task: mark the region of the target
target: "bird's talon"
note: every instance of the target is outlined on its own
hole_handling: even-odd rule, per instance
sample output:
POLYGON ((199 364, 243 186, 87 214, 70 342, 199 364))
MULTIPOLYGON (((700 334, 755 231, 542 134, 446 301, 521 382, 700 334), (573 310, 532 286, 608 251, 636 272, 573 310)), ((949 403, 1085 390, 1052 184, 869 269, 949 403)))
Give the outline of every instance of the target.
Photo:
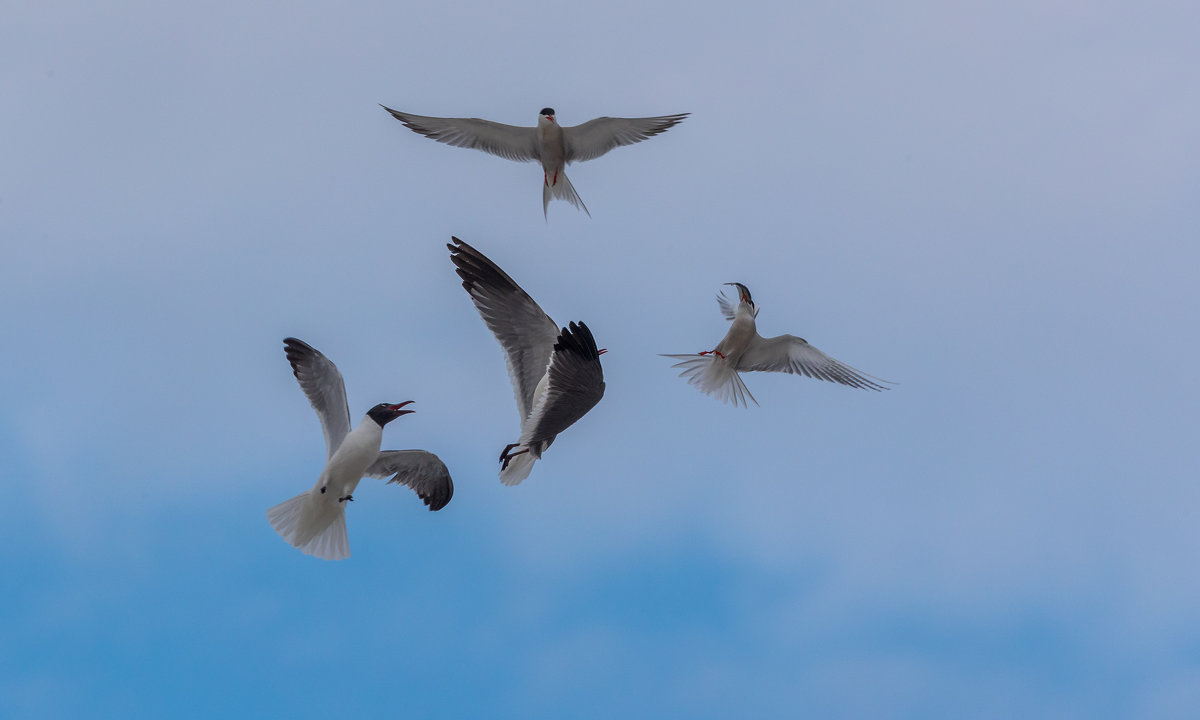
POLYGON ((512 448, 517 446, 519 443, 509 444, 501 455, 502 470, 507 469, 508 466, 512 458, 518 455, 524 454, 529 452, 529 447, 512 453, 509 452, 512 448))
POLYGON ((352 495, 348 494, 348 495, 338 499, 338 502, 353 501, 354 499, 352 495))

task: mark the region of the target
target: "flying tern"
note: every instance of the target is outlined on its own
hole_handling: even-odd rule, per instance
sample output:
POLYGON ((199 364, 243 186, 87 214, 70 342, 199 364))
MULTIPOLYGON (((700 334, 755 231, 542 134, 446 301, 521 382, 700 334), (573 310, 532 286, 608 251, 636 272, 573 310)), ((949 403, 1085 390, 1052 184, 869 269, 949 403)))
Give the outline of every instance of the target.
POLYGON ((446 466, 436 455, 422 450, 380 451, 383 427, 396 418, 415 411, 404 408, 413 401, 396 404, 380 403, 371 408, 357 426, 352 429, 342 375, 333 362, 308 344, 295 338, 285 338, 285 354, 301 387, 320 419, 327 445, 327 462, 313 488, 268 510, 267 515, 270 524, 282 538, 305 553, 327 560, 339 560, 350 556, 344 512, 361 477, 390 478, 387 482, 402 484, 412 489, 433 512, 443 508, 453 496, 453 484, 446 466))
POLYGON ((582 417, 601 400, 605 387, 599 356, 607 350, 598 348, 587 324, 572 322, 561 328, 502 270, 476 249, 455 237, 448 246, 458 275, 484 321, 502 346, 521 419, 521 434, 519 440, 506 446, 500 455, 500 479, 506 485, 516 485, 528 476, 534 463, 561 433, 582 417))
POLYGON ((666 131, 686 118, 689 113, 643 118, 600 117, 576 126, 564 127, 559 125, 553 108, 542 108, 536 127, 519 127, 476 118, 443 118, 422 116, 398 111, 381 105, 385 110, 411 130, 448 145, 476 149, 511 160, 540 162, 544 171, 543 200, 544 216, 551 198, 562 199, 591 215, 565 174, 565 165, 599 157, 616 147, 636 143, 666 131))
POLYGON ((722 313, 733 325, 714 349, 694 354, 668 354, 663 356, 682 361, 671 366, 684 369, 679 374, 706 394, 715 395, 720 400, 747 407, 746 398, 758 404, 741 379, 739 372, 762 371, 794 373, 864 389, 876 391, 890 389, 881 383, 891 383, 861 372, 825 354, 801 338, 788 334, 767 338, 757 334, 756 319, 759 309, 754 303, 747 287, 740 283, 725 283, 736 287, 739 297, 736 305, 722 293, 717 298, 722 313))

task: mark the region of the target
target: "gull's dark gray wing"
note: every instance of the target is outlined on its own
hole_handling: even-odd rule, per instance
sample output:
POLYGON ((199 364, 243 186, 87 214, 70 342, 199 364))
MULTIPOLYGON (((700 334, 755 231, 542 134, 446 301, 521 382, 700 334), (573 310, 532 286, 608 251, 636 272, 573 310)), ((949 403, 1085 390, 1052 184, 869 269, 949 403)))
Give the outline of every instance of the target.
POLYGON ((737 371, 768 371, 792 373, 843 384, 848 386, 876 391, 890 389, 881 384, 890 382, 866 374, 827 355, 801 338, 786 334, 770 338, 754 337, 736 365, 737 371))
POLYGON ((350 430, 350 420, 343 378, 334 363, 314 348, 301 340, 289 337, 284 340, 286 356, 301 387, 319 417, 325 437, 327 448, 327 459, 332 456, 350 430))
POLYGON ((548 380, 545 390, 537 400, 528 425, 522 433, 521 443, 526 446, 540 442, 548 442, 582 417, 602 399, 605 387, 602 368, 596 343, 586 324, 571 322, 567 328, 563 328, 554 345, 548 372, 548 380))
POLYGON ((401 112, 381 105, 385 110, 411 130, 442 143, 457 147, 472 148, 515 161, 536 161, 540 159, 535 128, 513 126, 476 118, 443 118, 423 116, 401 112))
POLYGON ((619 146, 634 144, 664 132, 682 121, 689 113, 643 118, 625 118, 603 117, 594 119, 576 126, 563 128, 566 163, 586 161, 600 156, 619 146))
POLYGON ((381 451, 376 461, 364 473, 365 477, 386 478, 390 476, 389 483, 397 483, 410 488, 421 498, 431 511, 436 511, 446 506, 453 496, 453 483, 447 467, 435 454, 421 450, 381 451))
POLYGON ((558 328, 533 300, 502 270, 476 249, 454 236, 448 247, 458 275, 484 321, 502 346, 522 423, 527 418, 534 404, 534 393, 540 380, 545 374, 558 334, 558 328))

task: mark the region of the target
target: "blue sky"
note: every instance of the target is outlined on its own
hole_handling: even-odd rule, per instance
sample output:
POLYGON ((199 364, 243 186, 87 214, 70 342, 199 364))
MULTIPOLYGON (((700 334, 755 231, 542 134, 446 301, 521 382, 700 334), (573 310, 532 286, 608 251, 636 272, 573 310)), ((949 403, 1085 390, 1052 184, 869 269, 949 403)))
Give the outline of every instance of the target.
POLYGON ((9 512, 1 528, 0 716, 21 718, 270 716, 569 717, 1186 718, 1200 705, 1199 387, 1195 378, 1200 167, 1200 12, 1190 3, 817 3, 765 5, 608 3, 603 13, 554 2, 501 4, 289 3, 24 3, 0 23, 0 302, 0 439, 9 512), (385 429, 385 448, 428 448, 449 464, 457 494, 445 511, 430 513, 406 490, 365 481, 348 516, 352 558, 325 564, 286 546, 265 523, 266 508, 310 486, 325 459, 320 428, 282 356, 286 335, 308 340, 341 366, 354 415, 381 401, 415 400, 416 412, 385 429), (444 245, 452 233, 477 246, 518 280, 556 321, 586 320, 606 354, 606 398, 558 441, 519 488, 500 486, 495 458, 520 428, 500 351, 457 282, 444 245), (568 126, 602 115, 694 114, 667 134, 568 170, 593 218, 557 202, 542 220, 539 169, 433 143, 406 130, 378 107, 531 125, 546 105, 568 126), (761 408, 734 409, 695 392, 656 353, 709 350, 726 330, 712 295, 730 280, 748 284, 761 308, 759 331, 798 334, 844 362, 901 384, 880 395, 789 376, 747 375, 761 408))

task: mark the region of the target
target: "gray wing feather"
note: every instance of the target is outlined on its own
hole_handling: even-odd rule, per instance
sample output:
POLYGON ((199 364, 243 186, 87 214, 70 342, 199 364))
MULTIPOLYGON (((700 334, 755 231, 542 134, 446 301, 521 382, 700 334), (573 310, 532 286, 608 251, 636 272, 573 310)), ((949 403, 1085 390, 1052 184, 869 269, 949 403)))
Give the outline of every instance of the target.
POLYGON ((301 340, 289 337, 284 340, 286 356, 301 387, 320 419, 327 446, 327 459, 332 456, 350 430, 350 419, 343 378, 334 363, 314 348, 301 340))
POLYGON ((447 467, 435 454, 421 450, 381 451, 376 461, 367 470, 363 475, 374 478, 386 478, 391 476, 388 482, 401 484, 413 490, 432 511, 440 510, 448 504, 453 495, 453 483, 447 467))
POLYGON ((442 143, 457 147, 476 149, 511 160, 520 161, 536 161, 540 159, 537 140, 536 128, 513 126, 476 118, 439 118, 404 113, 381 105, 385 110, 411 130, 442 143))
POLYGON ((754 337, 738 362, 736 369, 740 371, 767 371, 793 373, 863 389, 879 391, 889 389, 882 384, 891 382, 868 375, 825 354, 801 338, 786 334, 770 338, 754 337))
POLYGON ((597 118, 576 126, 563 128, 566 163, 586 161, 600 156, 619 146, 634 144, 666 131, 682 121, 689 113, 643 118, 621 118, 605 117, 597 118))
POLYGON ((534 404, 534 393, 540 380, 545 374, 558 334, 557 326, 526 293, 502 270, 476 249, 454 236, 448 247, 458 275, 484 321, 504 349, 507 366, 522 422, 527 418, 534 404))
POLYGON ((735 317, 738 304, 727 297, 724 292, 720 292, 716 297, 718 303, 722 314, 727 320, 732 321, 735 317))
POLYGON ((549 376, 544 396, 539 399, 534 412, 536 421, 522 442, 528 445, 543 441, 548 442, 582 417, 602 399, 605 388, 603 373, 595 340, 585 323, 571 323, 558 336, 548 370, 549 376))

